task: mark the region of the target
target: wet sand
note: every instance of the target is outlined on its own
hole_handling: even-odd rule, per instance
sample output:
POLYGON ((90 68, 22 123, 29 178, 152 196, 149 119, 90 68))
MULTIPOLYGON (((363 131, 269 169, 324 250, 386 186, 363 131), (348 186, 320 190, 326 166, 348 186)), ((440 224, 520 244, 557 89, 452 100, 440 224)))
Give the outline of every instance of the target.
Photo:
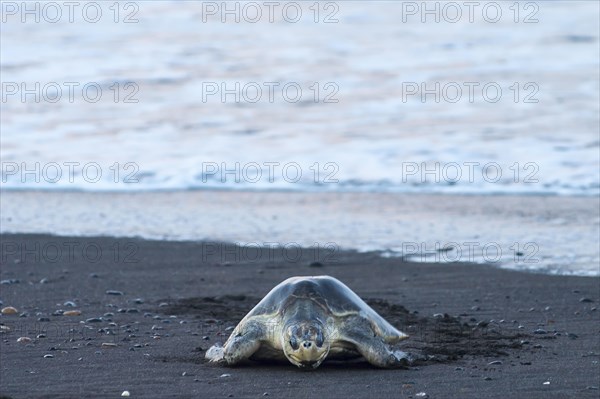
POLYGON ((329 244, 336 248, 364 250, 391 250, 398 254, 415 254, 409 260, 441 262, 447 261, 491 263, 499 267, 548 273, 599 276, 600 197, 469 195, 402 194, 391 193, 230 191, 206 190, 125 193, 27 190, 19 191, 3 190, 0 205, 0 233, 47 233, 68 236, 90 236, 139 237, 162 240, 193 241, 218 241, 236 243, 257 243, 266 247, 271 243, 325 247, 329 244), (452 251, 438 253, 437 260, 420 256, 420 253, 452 246, 452 251))
POLYGON ((2 246, 0 298, 3 307, 13 306, 19 312, 15 315, 2 315, 0 394, 10 398, 41 397, 119 397, 125 389, 134 397, 388 397, 417 398, 422 391, 430 397, 529 398, 599 397, 600 346, 599 277, 556 276, 509 271, 487 266, 457 263, 445 264, 408 263, 399 258, 382 258, 376 253, 337 252, 316 251, 312 248, 290 252, 202 242, 172 242, 103 237, 61 237, 44 235, 2 234, 2 246), (314 372, 304 372, 288 364, 250 364, 232 369, 207 364, 203 354, 214 342, 225 342, 230 330, 273 286, 289 276, 329 274, 343 281, 394 325, 412 336, 402 346, 405 350, 422 353, 427 359, 408 369, 380 371, 361 361, 348 364, 326 362, 314 372), (31 337, 31 342, 17 343, 19 337, 31 337), (65 313, 76 310, 80 315, 65 313))

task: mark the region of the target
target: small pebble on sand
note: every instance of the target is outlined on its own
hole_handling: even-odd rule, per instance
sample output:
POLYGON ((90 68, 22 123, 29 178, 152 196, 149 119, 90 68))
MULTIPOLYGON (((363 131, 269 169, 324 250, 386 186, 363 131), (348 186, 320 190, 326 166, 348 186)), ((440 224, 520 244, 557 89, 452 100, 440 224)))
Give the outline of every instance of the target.
POLYGON ((545 385, 550 385, 550 382, 548 381, 546 381, 542 384, 545 385))
POLYGON ((104 293, 106 293, 106 295, 110 295, 121 296, 123 295, 123 292, 115 290, 108 290, 104 293))
POLYGON ((70 311, 65 311, 63 314, 63 316, 77 316, 81 315, 81 311, 77 310, 68 310, 70 311))
POLYGON ((130 396, 130 392, 126 390, 127 391, 123 391, 121 395, 121 397, 128 397, 130 396))
POLYGON ((427 393, 423 392, 419 392, 414 395, 415 398, 424 399, 430 398, 429 397, 429 395, 427 393))
POLYGON ((116 348, 117 346, 117 344, 113 343, 102 343, 101 346, 103 348, 116 348))
POLYGON ((220 375, 220 378, 226 378, 231 377, 231 374, 224 374, 220 375))
POLYGON ((29 337, 23 336, 25 337, 19 337, 17 340, 18 343, 21 343, 26 344, 31 342, 33 340, 29 337))
POLYGON ((54 356, 50 354, 46 354, 45 356, 44 354, 44 358, 54 358, 54 356))
POLYGON ((18 313, 17 309, 13 307, 10 306, 2 308, 1 313, 4 315, 13 315, 18 313))

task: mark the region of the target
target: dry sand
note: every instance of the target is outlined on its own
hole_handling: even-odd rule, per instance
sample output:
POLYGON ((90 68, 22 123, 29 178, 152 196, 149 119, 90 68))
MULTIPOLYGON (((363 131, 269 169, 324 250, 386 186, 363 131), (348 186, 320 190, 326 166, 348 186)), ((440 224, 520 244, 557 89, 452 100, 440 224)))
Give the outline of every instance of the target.
POLYGON ((510 271, 483 265, 407 263, 398 258, 381 258, 378 253, 335 252, 335 256, 310 249, 301 251, 298 261, 281 251, 249 252, 247 248, 224 245, 216 250, 215 243, 150 241, 124 238, 68 237, 2 234, 1 306, 18 308, 18 315, 2 315, 0 394, 13 398, 52 397, 119 397, 125 389, 134 397, 352 397, 414 397, 423 391, 431 398, 530 398, 599 397, 599 278, 593 277, 553 276, 510 271), (348 364, 325 363, 314 372, 304 372, 288 364, 268 365, 252 364, 232 369, 206 364, 203 353, 212 343, 225 341, 231 328, 273 286, 291 275, 329 274, 345 282, 393 324, 412 335, 403 348, 428 355, 430 359, 406 370, 378 370, 363 362, 348 364), (81 310, 81 315, 59 315, 68 310, 81 310), (31 337, 31 342, 17 343, 19 337, 31 337), (309 266, 317 260, 323 265, 309 266))

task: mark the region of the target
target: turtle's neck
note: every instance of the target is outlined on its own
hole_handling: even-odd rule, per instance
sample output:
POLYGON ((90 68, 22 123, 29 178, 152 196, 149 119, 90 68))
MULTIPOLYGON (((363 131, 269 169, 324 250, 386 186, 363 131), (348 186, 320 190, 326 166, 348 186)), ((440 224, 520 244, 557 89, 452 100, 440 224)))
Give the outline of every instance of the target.
POLYGON ((296 300, 290 301, 286 304, 285 313, 286 325, 301 323, 311 323, 317 321, 324 325, 325 325, 327 318, 324 313, 324 309, 318 304, 310 300, 302 298, 297 298, 296 300))

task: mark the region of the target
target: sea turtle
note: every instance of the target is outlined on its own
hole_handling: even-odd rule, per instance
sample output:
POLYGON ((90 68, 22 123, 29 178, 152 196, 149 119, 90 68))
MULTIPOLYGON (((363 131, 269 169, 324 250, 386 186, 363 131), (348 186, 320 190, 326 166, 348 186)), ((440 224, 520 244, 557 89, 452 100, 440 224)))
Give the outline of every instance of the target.
POLYGON ((205 357, 211 361, 233 366, 246 359, 259 360, 288 360, 293 364, 303 369, 315 369, 326 359, 349 359, 362 356, 370 363, 378 367, 387 368, 408 366, 412 361, 412 356, 390 346, 409 337, 408 335, 398 330, 380 316, 357 295, 343 283, 331 276, 314 276, 310 277, 291 277, 276 286, 245 316, 233 331, 224 346, 214 345, 207 352, 205 357))

